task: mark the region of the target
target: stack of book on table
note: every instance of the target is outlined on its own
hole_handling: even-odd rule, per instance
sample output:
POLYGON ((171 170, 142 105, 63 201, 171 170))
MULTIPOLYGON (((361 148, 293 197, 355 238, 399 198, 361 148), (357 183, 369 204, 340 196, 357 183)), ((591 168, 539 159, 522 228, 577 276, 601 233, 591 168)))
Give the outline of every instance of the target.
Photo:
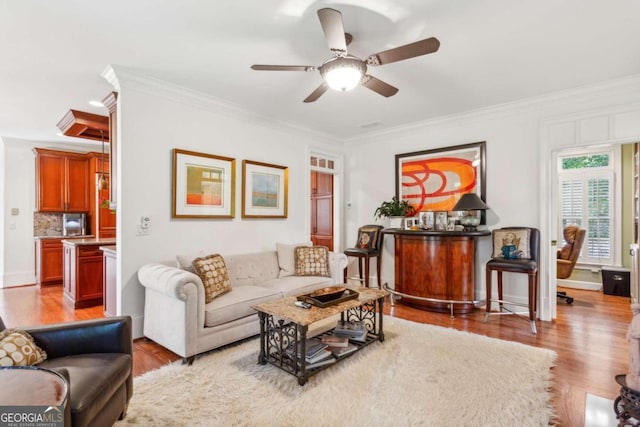
POLYGON ((337 337, 345 337, 352 341, 359 342, 365 342, 368 332, 366 327, 363 321, 344 321, 340 320, 337 324, 333 331, 333 335, 337 337))
POLYGON ((333 355, 337 358, 344 356, 353 352, 357 350, 358 346, 349 342, 349 337, 341 337, 333 335, 323 335, 321 339, 323 343, 328 345, 327 349, 331 351, 333 355))
MULTIPOLYGON (((328 345, 323 343, 319 338, 307 338, 305 346, 305 355, 306 369, 311 369, 333 363, 336 361, 331 350, 328 349, 328 345)), ((298 358, 302 358, 301 348, 298 348, 297 354, 298 358)))

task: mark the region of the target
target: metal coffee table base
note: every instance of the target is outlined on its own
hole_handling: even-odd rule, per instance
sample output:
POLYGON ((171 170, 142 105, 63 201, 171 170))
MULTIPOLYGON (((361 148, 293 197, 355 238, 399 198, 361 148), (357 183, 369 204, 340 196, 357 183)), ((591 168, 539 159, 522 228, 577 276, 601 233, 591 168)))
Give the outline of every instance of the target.
MULTIPOLYGON (((308 329, 308 325, 299 325, 292 321, 287 321, 264 312, 259 311, 260 325, 260 351, 258 359, 258 363, 262 365, 269 363, 297 377, 299 385, 304 385, 309 377, 331 366, 330 364, 310 369, 306 369, 306 362, 304 357, 298 357, 295 349, 300 348, 300 354, 304 355, 306 351, 306 341, 308 329)), ((356 353, 375 341, 384 342, 383 321, 383 297, 354 308, 350 308, 340 314, 342 321, 364 321, 368 333, 365 342, 359 342, 349 341, 358 346, 358 350, 337 359, 336 363, 347 358, 356 353)), ((322 334, 333 334, 332 329, 322 334)))

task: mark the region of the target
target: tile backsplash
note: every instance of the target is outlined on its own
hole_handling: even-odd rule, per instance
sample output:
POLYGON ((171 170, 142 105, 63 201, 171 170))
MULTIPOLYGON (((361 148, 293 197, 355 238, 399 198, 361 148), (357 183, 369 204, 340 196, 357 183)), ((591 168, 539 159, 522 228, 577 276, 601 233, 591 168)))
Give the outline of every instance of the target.
POLYGON ((34 237, 53 236, 62 236, 62 213, 50 213, 34 212, 34 237))

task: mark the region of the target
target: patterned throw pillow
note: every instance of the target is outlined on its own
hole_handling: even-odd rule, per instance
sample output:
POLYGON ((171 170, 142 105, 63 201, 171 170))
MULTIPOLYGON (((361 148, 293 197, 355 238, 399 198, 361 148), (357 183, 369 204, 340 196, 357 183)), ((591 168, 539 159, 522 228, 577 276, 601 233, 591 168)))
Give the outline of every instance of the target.
POLYGON ((31 336, 27 332, 15 329, 7 329, 0 332, 0 366, 31 366, 43 362, 47 357, 46 352, 37 346, 31 336))
POLYGON ((302 246, 296 248, 294 253, 295 259, 295 275, 300 276, 322 276, 329 277, 331 276, 329 268, 329 252, 327 247, 321 246, 306 247, 302 246))
POLYGON ((222 256, 218 254, 213 254, 203 257, 199 257, 193 260, 193 266, 196 272, 200 277, 203 283, 205 291, 205 303, 208 304, 216 297, 225 293, 231 291, 230 281, 224 260, 222 256))
POLYGON ((531 259, 530 248, 530 229, 501 229, 499 230, 493 230, 493 258, 514 259, 531 259))

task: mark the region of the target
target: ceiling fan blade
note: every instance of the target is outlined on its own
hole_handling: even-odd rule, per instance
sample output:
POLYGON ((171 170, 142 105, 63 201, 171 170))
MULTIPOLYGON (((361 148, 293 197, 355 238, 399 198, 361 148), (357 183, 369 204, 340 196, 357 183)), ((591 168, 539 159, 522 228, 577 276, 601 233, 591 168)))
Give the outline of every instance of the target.
POLYGON ((330 50, 336 54, 346 55, 347 51, 347 47, 342 19, 342 14, 337 10, 329 8, 318 9, 317 13, 330 50))
POLYGON ((270 71, 315 71, 317 67, 311 66, 300 66, 278 65, 251 65, 251 69, 255 70, 270 71))
POLYGON ((324 82, 320 85, 320 86, 313 91, 303 102, 306 103, 314 102, 329 89, 328 83, 324 82))
POLYGON ((374 66, 382 65, 407 59, 435 52, 439 49, 440 43, 438 39, 434 37, 426 39, 398 47, 369 56, 366 61, 367 65, 374 66))
POLYGON ((366 87, 371 90, 383 96, 388 97, 395 95, 398 91, 398 89, 368 74, 362 77, 361 85, 366 87))

